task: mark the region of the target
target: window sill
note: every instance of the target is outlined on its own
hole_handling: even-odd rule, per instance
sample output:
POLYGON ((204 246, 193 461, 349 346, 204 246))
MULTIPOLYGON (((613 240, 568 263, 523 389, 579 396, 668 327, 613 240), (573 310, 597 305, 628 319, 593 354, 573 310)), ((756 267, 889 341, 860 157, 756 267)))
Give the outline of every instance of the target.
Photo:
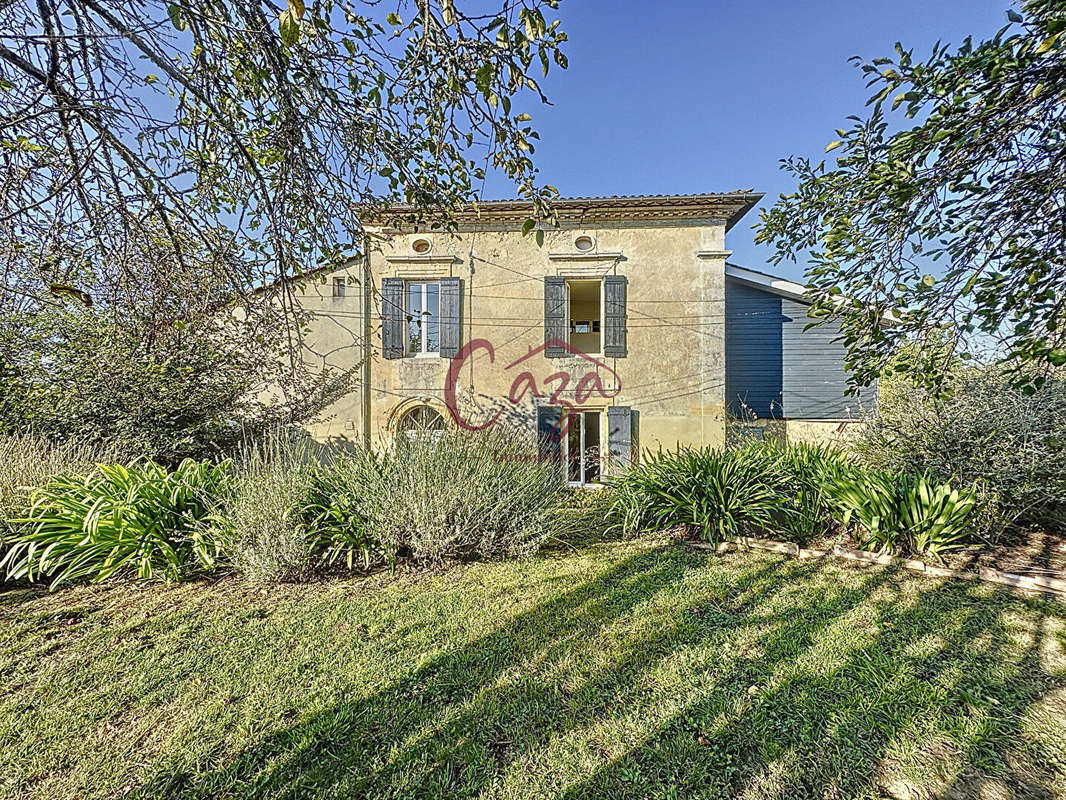
POLYGON ((584 358, 601 359, 605 357, 602 353, 577 353, 567 352, 558 358, 564 360, 580 360, 584 358))

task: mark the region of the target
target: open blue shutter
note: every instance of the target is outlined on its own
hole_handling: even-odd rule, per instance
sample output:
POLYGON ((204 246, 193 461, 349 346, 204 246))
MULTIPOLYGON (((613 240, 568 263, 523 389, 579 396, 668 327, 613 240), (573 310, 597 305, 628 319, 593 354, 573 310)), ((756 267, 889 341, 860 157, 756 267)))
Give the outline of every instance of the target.
POLYGON ((457 277, 447 277, 441 279, 439 283, 439 306, 440 338, 439 353, 442 358, 453 358, 457 356, 460 348, 461 336, 461 279, 457 277))
POLYGON ((562 344, 568 341, 567 301, 565 279, 560 276, 545 276, 544 281, 544 335, 547 346, 543 354, 549 358, 559 358, 566 356, 566 351, 562 344))
POLYGON ((638 450, 637 440, 638 412, 628 407, 616 406, 607 408, 607 452, 612 471, 627 467, 636 461, 638 450))
POLYGON ((603 352, 606 357, 625 357, 627 353, 626 322, 627 287, 627 278, 623 276, 612 275, 604 277, 604 317, 603 352))
POLYGON ((404 332, 405 328, 404 307, 404 283, 402 278, 383 278, 381 290, 382 296, 381 314, 382 330, 382 354, 385 359, 395 359, 402 358, 404 354, 404 332))
POLYGON ((537 432, 539 451, 543 459, 552 462, 561 464, 562 458, 560 426, 561 428, 562 411, 561 407, 553 406, 537 406, 537 432))

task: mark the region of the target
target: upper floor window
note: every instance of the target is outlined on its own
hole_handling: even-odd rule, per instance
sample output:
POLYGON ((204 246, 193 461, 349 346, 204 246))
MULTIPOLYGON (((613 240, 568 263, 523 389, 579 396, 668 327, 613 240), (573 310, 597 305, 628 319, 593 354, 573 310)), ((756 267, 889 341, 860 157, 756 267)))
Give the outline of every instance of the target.
POLYGON ((600 279, 588 280, 567 280, 569 344, 575 349, 590 355, 600 354, 602 350, 601 337, 601 301, 602 283, 600 279))
POLYGON ((430 282, 408 282, 406 286, 405 307, 405 316, 407 324, 406 351, 408 355, 439 353, 440 347, 439 284, 436 280, 430 282))
POLYGON ((544 321, 545 357, 560 358, 575 351, 592 356, 599 355, 610 358, 627 357, 626 309, 627 305, 627 277, 618 275, 607 275, 600 278, 569 278, 557 275, 544 277, 545 317, 544 321))
POLYGON ((430 355, 445 358, 455 358, 460 351, 462 315, 462 280, 458 277, 423 278, 390 276, 381 279, 381 356, 386 359, 398 359, 430 355))
POLYGON ((341 277, 334 277, 332 284, 332 296, 335 298, 342 298, 346 296, 346 290, 347 286, 345 278, 341 277))

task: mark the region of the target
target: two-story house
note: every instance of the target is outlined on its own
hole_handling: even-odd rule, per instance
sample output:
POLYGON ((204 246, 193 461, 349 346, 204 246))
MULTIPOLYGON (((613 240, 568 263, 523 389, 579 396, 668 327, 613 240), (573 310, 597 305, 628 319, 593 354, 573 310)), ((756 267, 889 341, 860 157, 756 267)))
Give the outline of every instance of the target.
POLYGON ((308 345, 321 364, 342 369, 363 361, 363 386, 337 402, 312 430, 315 437, 379 440, 419 429, 452 427, 477 430, 504 424, 538 434, 543 454, 559 459, 572 484, 594 483, 612 464, 629 462, 641 448, 725 445, 730 419, 749 433, 816 438, 839 434, 859 416, 858 398, 846 396, 842 348, 831 325, 809 330, 802 285, 731 265, 725 236, 762 196, 747 192, 697 195, 577 198, 558 200, 559 227, 545 230, 542 245, 521 230, 530 206, 518 201, 488 201, 461 214, 455 234, 401 226, 374 229, 369 259, 321 274, 303 290, 301 303, 314 317, 308 345))

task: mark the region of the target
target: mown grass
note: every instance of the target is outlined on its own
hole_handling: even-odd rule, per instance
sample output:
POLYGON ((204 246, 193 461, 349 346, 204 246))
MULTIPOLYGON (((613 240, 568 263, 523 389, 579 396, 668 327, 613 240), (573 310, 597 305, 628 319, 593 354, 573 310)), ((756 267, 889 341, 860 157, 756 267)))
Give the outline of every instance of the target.
POLYGON ((520 561, 462 566, 441 571, 256 589, 235 579, 182 585, 76 587, 48 595, 25 589, 0 593, 0 796, 46 798, 303 797, 751 797, 1066 796, 1066 606, 969 583, 944 583, 883 568, 788 560, 771 554, 708 555, 656 540, 592 545, 520 561))

